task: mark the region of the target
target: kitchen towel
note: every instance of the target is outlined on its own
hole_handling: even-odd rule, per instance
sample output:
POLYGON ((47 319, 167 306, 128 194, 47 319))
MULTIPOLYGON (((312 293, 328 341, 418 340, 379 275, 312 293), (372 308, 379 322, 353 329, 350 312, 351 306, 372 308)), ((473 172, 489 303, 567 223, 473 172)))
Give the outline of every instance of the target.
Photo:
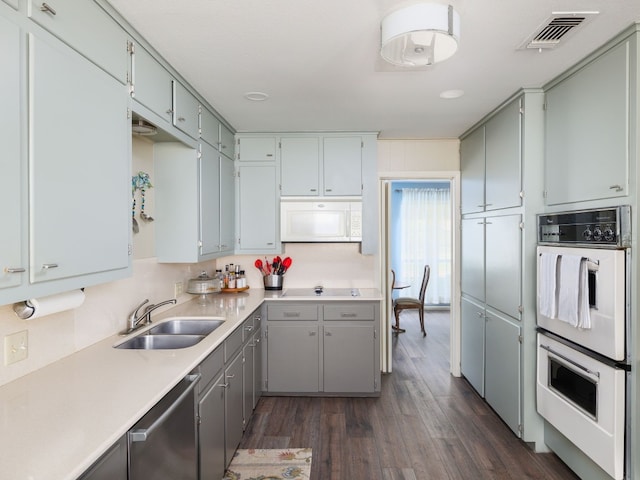
POLYGON ((586 261, 583 257, 576 255, 560 255, 560 269, 558 293, 558 307, 557 318, 577 328, 590 328, 590 324, 588 300, 587 272, 586 261))
POLYGON ((76 308, 83 304, 85 297, 83 290, 74 290, 69 292, 38 298, 34 298, 14 304, 14 310, 21 318, 29 320, 64 311, 76 308))
POLYGON ((558 254, 548 253, 542 253, 540 256, 538 285, 538 310, 539 314, 549 318, 555 318, 557 307, 557 276, 558 254))

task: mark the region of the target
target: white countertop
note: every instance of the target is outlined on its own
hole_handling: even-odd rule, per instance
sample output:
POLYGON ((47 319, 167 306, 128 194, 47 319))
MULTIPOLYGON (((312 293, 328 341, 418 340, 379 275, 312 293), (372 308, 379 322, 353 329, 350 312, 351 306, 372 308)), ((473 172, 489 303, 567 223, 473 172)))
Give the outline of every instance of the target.
POLYGON ((154 317, 154 325, 169 317, 217 317, 226 319, 223 324, 199 343, 189 348, 170 350, 137 350, 115 349, 114 345, 123 341, 124 337, 114 335, 45 367, 0 387, 0 464, 0 478, 15 480, 73 480, 79 476, 175 385, 214 350, 243 321, 266 300, 340 300, 381 300, 379 291, 374 289, 361 289, 361 297, 282 297, 283 291, 250 290, 237 294, 211 295, 212 301, 204 307, 195 300, 181 304, 154 317))

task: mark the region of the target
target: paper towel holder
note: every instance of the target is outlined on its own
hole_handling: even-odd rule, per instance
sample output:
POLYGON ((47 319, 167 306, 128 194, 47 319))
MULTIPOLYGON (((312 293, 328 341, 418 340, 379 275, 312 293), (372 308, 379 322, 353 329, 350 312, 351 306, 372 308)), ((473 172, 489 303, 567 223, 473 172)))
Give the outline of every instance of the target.
MULTIPOLYGON (((26 320, 30 318, 34 315, 35 311, 35 306, 28 300, 24 300, 26 301, 18 302, 13 304, 13 309, 17 316, 21 319, 26 320)), ((85 287, 81 288, 80 287, 80 291, 85 292, 85 287)))

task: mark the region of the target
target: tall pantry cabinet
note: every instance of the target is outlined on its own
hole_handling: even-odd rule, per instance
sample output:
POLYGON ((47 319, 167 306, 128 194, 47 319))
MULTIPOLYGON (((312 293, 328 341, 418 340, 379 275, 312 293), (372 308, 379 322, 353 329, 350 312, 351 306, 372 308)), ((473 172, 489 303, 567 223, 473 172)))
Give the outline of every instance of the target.
POLYGON ((525 441, 534 443, 543 450, 542 426, 535 409, 535 279, 536 215, 543 209, 543 93, 539 90, 522 90, 466 133, 461 140, 461 342, 461 371, 470 383, 515 433, 525 441))

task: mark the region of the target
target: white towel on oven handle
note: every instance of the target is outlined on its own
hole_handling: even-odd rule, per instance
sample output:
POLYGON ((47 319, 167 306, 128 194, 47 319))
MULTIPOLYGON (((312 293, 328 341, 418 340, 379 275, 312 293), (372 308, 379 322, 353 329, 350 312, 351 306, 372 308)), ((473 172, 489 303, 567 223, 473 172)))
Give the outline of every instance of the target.
POLYGON ((550 318, 555 318, 557 309, 557 267, 559 254, 555 253, 542 253, 540 256, 538 287, 538 310, 541 315, 550 318))
POLYGON ((587 329, 591 328, 588 299, 588 270, 585 258, 577 255, 560 255, 560 270, 558 292, 558 306, 557 319, 565 322, 577 328, 587 329))

